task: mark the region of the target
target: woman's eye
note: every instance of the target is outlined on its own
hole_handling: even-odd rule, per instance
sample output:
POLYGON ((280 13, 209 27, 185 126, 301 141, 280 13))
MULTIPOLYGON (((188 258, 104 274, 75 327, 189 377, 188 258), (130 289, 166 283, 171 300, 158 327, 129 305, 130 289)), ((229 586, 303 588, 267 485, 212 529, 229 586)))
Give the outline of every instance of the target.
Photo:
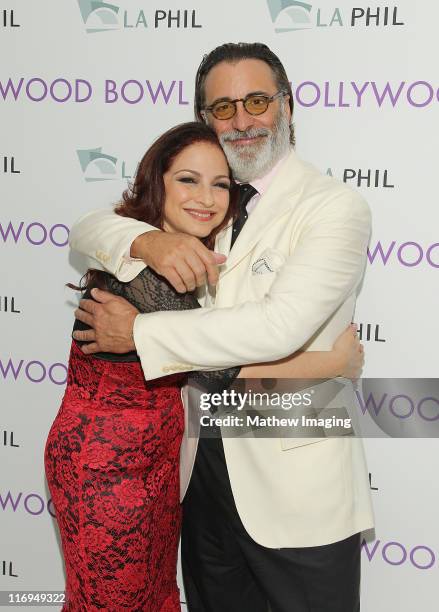
POLYGON ((195 179, 191 177, 181 177, 177 180, 180 182, 187 183, 195 183, 195 179))
POLYGON ((230 185, 228 183, 224 182, 218 182, 220 183, 216 183, 216 186, 221 188, 222 189, 228 190, 230 189, 230 185))

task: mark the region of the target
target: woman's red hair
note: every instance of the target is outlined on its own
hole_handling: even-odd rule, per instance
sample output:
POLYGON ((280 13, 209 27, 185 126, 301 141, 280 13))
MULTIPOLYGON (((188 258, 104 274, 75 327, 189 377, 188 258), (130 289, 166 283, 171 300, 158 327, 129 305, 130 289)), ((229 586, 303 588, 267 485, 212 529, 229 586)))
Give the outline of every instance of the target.
MULTIPOLYGON (((189 146, 198 143, 209 143, 222 149, 215 132, 206 124, 199 122, 188 122, 176 126, 167 131, 156 140, 145 153, 138 166, 134 181, 123 193, 121 202, 116 205, 115 212, 120 215, 145 222, 163 230, 164 212, 164 207, 166 196, 163 176, 167 172, 176 156, 189 146)), ((207 238, 201 240, 209 249, 213 249, 216 235, 227 225, 230 220, 235 218, 237 213, 237 188, 229 166, 229 175, 231 183, 229 208, 223 221, 207 238)), ((89 269, 84 278, 85 284, 81 287, 82 291, 91 284, 95 286, 104 286, 104 276, 99 270, 89 269)))

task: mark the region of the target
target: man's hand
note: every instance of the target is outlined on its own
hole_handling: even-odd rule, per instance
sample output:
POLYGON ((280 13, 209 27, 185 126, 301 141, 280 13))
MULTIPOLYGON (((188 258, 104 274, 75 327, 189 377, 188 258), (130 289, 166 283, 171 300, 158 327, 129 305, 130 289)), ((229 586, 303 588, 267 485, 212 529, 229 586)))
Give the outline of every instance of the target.
POLYGON ((137 237, 132 244, 130 253, 132 257, 142 259, 145 263, 159 274, 165 277, 168 281, 178 292, 183 293, 194 290, 198 286, 203 286, 207 279, 210 285, 216 285, 219 276, 218 265, 227 261, 224 255, 216 253, 207 249, 198 238, 180 233, 172 233, 160 231, 149 231, 137 237))
POLYGON ((89 344, 81 346, 83 353, 88 354, 99 352, 126 353, 135 349, 133 337, 133 328, 135 317, 139 312, 136 308, 123 298, 98 289, 93 289, 91 293, 96 302, 85 299, 80 301, 80 308, 75 311, 75 317, 94 329, 74 332, 73 337, 77 340, 89 342, 89 344))

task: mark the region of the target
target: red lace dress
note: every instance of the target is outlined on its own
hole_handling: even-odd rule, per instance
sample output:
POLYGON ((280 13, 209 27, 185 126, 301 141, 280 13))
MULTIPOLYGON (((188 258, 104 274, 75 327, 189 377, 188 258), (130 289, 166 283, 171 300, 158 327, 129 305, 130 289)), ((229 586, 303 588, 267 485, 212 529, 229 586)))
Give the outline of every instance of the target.
MULTIPOLYGON (((110 611, 155 612, 176 612, 181 610, 176 578, 177 555, 181 518, 179 495, 179 452, 184 426, 184 413, 180 394, 185 375, 168 376, 146 383, 136 353, 125 355, 103 354, 85 356, 73 340, 70 356, 66 391, 61 406, 49 433, 45 450, 45 469, 61 536, 66 573, 66 603, 62 610, 76 612, 110 611)), ((194 308, 200 306, 192 294, 179 295, 160 277, 147 269, 130 283, 120 283, 107 274, 107 289, 125 297, 143 311, 194 308)), ((238 370, 231 369, 220 372, 199 373, 198 382, 215 385, 219 380, 233 380, 238 370)), ((85 327, 77 322, 76 328, 85 327)))

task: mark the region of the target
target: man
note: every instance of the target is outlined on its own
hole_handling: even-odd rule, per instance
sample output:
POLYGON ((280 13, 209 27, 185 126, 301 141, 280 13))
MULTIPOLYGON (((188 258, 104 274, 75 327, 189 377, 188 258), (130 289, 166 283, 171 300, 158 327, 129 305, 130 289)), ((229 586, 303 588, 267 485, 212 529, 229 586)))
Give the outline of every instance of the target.
MULTIPOLYGON (((216 292, 210 290, 205 298, 206 307, 191 312, 139 314, 129 305, 98 291, 94 296, 100 303, 82 303, 88 312, 78 311, 78 318, 96 328, 77 336, 92 343, 86 351, 104 350, 123 352, 137 348, 147 380, 177 371, 211 369, 279 359, 293 353, 308 341, 307 348, 326 350, 351 319, 357 287, 363 271, 370 224, 368 208, 357 194, 298 159, 293 151, 292 92, 282 63, 264 44, 223 44, 204 58, 196 78, 195 108, 197 119, 207 121, 217 133, 237 180, 244 183, 242 202, 251 198, 238 221, 217 240, 216 251, 229 256, 222 269, 216 292)), ((190 612, 266 612, 268 603, 272 612, 353 612, 359 610, 360 532, 373 526, 368 477, 360 441, 351 439, 200 439, 191 481, 185 500, 182 544, 184 580, 190 612)), ((87 214, 72 230, 71 246, 96 258, 123 281, 133 278, 146 263, 168 278, 180 292, 217 280, 216 263, 223 261, 193 238, 164 234, 136 221, 118 218, 111 212, 87 214)), ((188 440, 182 455, 182 487, 184 491, 192 466, 188 440)))

